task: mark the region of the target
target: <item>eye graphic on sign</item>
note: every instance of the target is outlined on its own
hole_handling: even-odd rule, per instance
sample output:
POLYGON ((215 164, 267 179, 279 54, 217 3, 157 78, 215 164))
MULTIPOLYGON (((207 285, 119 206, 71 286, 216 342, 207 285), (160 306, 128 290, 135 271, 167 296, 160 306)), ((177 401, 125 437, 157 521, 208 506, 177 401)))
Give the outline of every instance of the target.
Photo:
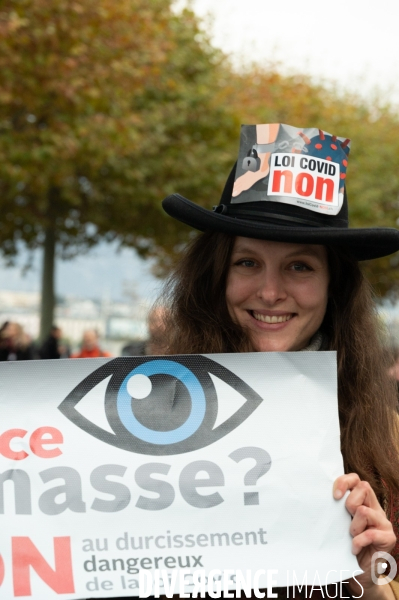
POLYGON ((63 401, 58 408, 72 422, 86 432, 104 442, 131 452, 152 455, 172 455, 196 450, 211 444, 228 434, 248 418, 262 401, 261 397, 247 384, 236 375, 218 363, 204 356, 192 355, 167 357, 124 357, 110 361, 86 377, 63 401), (101 427, 97 421, 101 410, 103 414, 101 427), (82 409, 90 404, 92 413, 82 409))

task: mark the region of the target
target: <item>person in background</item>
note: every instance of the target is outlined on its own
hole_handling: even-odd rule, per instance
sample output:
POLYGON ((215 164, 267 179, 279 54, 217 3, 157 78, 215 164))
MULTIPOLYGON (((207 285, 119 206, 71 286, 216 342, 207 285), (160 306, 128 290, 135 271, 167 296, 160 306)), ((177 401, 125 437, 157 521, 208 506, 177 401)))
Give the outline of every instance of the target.
POLYGON ((30 360, 38 358, 38 356, 30 337, 25 333, 21 325, 18 323, 10 321, 4 324, 0 331, 0 361, 30 360))
POLYGON ((93 329, 89 329, 83 332, 82 343, 80 352, 74 353, 71 356, 71 358, 88 358, 109 357, 112 355, 108 352, 102 350, 99 345, 99 340, 97 331, 93 329))
POLYGON ((167 309, 163 306, 156 306, 149 312, 148 319, 148 324, 149 338, 145 347, 145 355, 162 355, 166 353, 167 343, 165 336, 167 313, 167 309))
POLYGON ((165 354, 166 346, 165 334, 166 312, 166 308, 158 305, 152 308, 149 312, 147 318, 148 331, 149 335, 148 340, 139 340, 130 342, 122 348, 122 356, 133 356, 156 355, 160 355, 165 354))
POLYGON ((62 343, 62 331, 60 327, 53 325, 49 335, 43 343, 39 350, 40 358, 45 359, 50 359, 69 358, 70 353, 69 349, 67 345, 62 343))
POLYGON ((139 340, 131 340, 122 348, 121 353, 121 357, 132 356, 145 356, 146 340, 139 340))
POLYGON ((5 321, 0 327, 0 348, 4 348, 7 344, 7 340, 3 337, 3 332, 9 323, 9 321, 5 321))

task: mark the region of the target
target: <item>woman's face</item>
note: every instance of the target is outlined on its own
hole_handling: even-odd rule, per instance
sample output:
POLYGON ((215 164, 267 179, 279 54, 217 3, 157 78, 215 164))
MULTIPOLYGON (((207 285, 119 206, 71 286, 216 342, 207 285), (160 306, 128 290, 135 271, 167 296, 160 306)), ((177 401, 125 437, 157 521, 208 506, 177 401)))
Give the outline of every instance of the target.
POLYGON ((226 298, 229 313, 233 320, 248 332, 254 351, 296 351, 305 348, 322 323, 326 310, 328 297, 329 274, 326 247, 318 245, 277 242, 236 237, 227 279, 226 298))

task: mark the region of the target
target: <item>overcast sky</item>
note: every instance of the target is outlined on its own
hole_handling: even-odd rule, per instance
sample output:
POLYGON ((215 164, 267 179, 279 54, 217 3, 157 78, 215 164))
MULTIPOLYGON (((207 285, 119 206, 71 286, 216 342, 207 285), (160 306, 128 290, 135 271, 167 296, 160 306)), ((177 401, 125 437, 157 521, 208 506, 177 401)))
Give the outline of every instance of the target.
POLYGON ((237 58, 267 63, 272 60, 278 62, 283 72, 303 72, 328 81, 335 81, 344 88, 363 92, 378 87, 386 92, 392 100, 399 103, 399 37, 398 33, 399 5, 398 0, 335 0, 331 2, 319 0, 193 0, 193 6, 197 13, 203 17, 210 14, 213 18, 208 29, 215 45, 237 58))
MULTIPOLYGON (((266 65, 276 61, 283 73, 301 72, 310 74, 317 79, 336 83, 340 88, 358 92, 366 96, 378 88, 391 103, 399 104, 399 5, 398 0, 336 0, 332 2, 315 0, 192 0, 192 6, 200 16, 206 18, 204 26, 209 32, 214 44, 233 56, 235 62, 257 61, 266 65)), ((138 293, 144 297, 155 297, 157 284, 149 272, 149 267, 134 255, 133 251, 125 250, 118 256, 113 247, 102 245, 89 254, 73 261, 59 262, 56 275, 57 292, 62 295, 69 293, 81 296, 123 298, 123 281, 136 282, 138 293)), ((38 256, 33 270, 25 278, 21 277, 20 269, 4 269, 0 260, 0 289, 38 290, 40 285, 40 261, 38 256)))

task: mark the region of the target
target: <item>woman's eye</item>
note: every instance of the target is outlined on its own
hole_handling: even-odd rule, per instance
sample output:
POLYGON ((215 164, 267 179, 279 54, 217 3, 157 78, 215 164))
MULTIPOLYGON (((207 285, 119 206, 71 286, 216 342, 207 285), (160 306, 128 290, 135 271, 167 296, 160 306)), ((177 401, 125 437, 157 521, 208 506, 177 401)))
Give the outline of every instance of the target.
POLYGON ((243 259, 236 262, 236 265, 240 266, 249 267, 254 267, 256 263, 255 262, 254 260, 247 259, 243 259))
POLYGON ((294 263, 291 265, 291 269, 296 272, 304 272, 312 270, 307 264, 300 262, 296 263, 294 263))

